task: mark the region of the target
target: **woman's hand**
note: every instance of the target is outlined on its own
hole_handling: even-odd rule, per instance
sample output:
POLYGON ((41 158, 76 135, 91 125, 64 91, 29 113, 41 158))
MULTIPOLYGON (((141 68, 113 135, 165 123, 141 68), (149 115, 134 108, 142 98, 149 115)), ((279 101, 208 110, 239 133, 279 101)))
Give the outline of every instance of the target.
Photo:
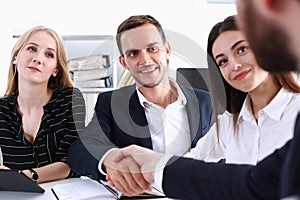
POLYGON ((11 169, 5 166, 0 166, 0 169, 4 169, 8 170, 11 169))

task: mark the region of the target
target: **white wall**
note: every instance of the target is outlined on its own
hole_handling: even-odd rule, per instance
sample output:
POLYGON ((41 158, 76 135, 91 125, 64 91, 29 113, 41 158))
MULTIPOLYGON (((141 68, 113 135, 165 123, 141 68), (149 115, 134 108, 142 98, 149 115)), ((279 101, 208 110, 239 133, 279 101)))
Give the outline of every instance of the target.
MULTIPOLYGON (((12 35, 21 34, 28 29, 36 25, 43 25, 52 28, 62 35, 83 34, 88 35, 92 34, 97 35, 101 34, 110 35, 115 34, 117 27, 123 20, 132 15, 139 14, 150 14, 160 21, 164 29, 173 31, 191 40, 205 51, 208 32, 215 23, 223 19, 227 16, 236 13, 235 4, 207 4, 205 0, 109 0, 105 1, 101 0, 52 0, 48 1, 42 0, 14 0, 12 1, 5 1, 1 2, 0 11, 1 26, 0 37, 0 71, 1 75, 0 84, 0 97, 4 94, 6 86, 9 59, 11 50, 16 40, 12 38, 12 35)), ((180 63, 181 58, 175 58, 173 64, 185 65, 180 63)))

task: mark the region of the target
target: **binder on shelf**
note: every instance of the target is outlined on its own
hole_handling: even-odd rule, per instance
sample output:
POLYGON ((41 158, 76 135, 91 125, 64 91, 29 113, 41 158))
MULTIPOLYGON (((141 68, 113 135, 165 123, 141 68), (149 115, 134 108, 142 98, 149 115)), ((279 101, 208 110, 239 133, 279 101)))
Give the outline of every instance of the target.
POLYGON ((69 67, 70 71, 85 70, 97 69, 106 68, 110 67, 109 56, 110 55, 106 55, 98 54, 99 55, 94 55, 82 57, 71 59, 68 62, 69 67))
POLYGON ((69 63, 69 72, 72 79, 76 87, 85 88, 95 88, 99 87, 101 88, 108 87, 112 87, 112 67, 110 66, 109 59, 109 55, 105 55, 99 54, 98 55, 94 55, 77 58, 69 60, 68 65, 69 63))
POLYGON ((74 85, 79 88, 105 88, 112 87, 112 77, 110 76, 106 76, 108 77, 93 80, 79 81, 74 81, 74 85))
POLYGON ((92 80, 104 78, 112 75, 112 73, 111 68, 105 68, 101 69, 95 69, 87 70, 69 71, 69 72, 73 81, 81 81, 92 80))

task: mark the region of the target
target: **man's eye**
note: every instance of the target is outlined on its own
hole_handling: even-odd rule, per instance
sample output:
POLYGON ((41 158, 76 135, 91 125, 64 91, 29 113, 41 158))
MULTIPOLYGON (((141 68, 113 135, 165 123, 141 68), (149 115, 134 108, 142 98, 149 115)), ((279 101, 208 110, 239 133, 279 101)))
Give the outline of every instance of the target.
POLYGON ((150 46, 149 51, 156 52, 158 49, 158 47, 151 47, 150 46))
POLYGON ((133 57, 137 55, 139 53, 136 51, 131 51, 126 54, 128 57, 133 57))

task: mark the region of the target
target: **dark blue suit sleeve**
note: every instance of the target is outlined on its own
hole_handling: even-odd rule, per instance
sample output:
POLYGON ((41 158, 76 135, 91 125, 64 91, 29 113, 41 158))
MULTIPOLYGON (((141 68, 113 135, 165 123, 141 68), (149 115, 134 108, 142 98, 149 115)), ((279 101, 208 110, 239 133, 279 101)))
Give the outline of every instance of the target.
POLYGON ((300 150, 299 152, 300 144, 300 113, 297 118, 296 124, 295 127, 295 134, 294 138, 291 143, 291 147, 289 151, 284 164, 282 173, 281 190, 281 197, 288 197, 293 195, 297 195, 300 200, 300 155, 299 157, 300 150))
POLYGON ((104 153, 115 146, 111 142, 106 136, 103 132, 95 115, 92 120, 86 128, 82 132, 79 139, 74 142, 71 146, 68 153, 68 163, 73 171, 78 175, 83 175, 88 176, 93 179, 99 180, 99 178, 103 179, 105 176, 101 175, 98 169, 98 164, 104 153))
POLYGON ((80 175, 84 175, 96 180, 98 180, 101 178, 103 178, 98 170, 98 166, 99 160, 98 160, 89 153, 83 144, 80 139, 77 139, 72 145, 69 152, 68 163, 72 169, 75 174, 80 175))
POLYGON ((107 98, 109 93, 103 93, 99 94, 95 108, 95 113, 91 121, 88 125, 80 134, 80 138, 72 144, 69 150, 68 155, 68 163, 73 171, 78 175, 83 175, 88 176, 93 179, 99 180, 99 178, 103 179, 105 176, 101 175, 98 169, 98 165, 99 161, 106 152, 110 149, 116 147, 110 140, 109 136, 111 131, 111 119, 109 102, 110 98, 107 98))
POLYGON ((163 189, 167 196, 172 198, 185 199, 224 200, 271 199, 269 200, 279 199, 279 179, 285 157, 290 145, 289 141, 284 147, 278 150, 262 161, 255 166, 245 165, 206 163, 202 161, 188 158, 176 157, 172 157, 164 170, 163 181, 163 189))

